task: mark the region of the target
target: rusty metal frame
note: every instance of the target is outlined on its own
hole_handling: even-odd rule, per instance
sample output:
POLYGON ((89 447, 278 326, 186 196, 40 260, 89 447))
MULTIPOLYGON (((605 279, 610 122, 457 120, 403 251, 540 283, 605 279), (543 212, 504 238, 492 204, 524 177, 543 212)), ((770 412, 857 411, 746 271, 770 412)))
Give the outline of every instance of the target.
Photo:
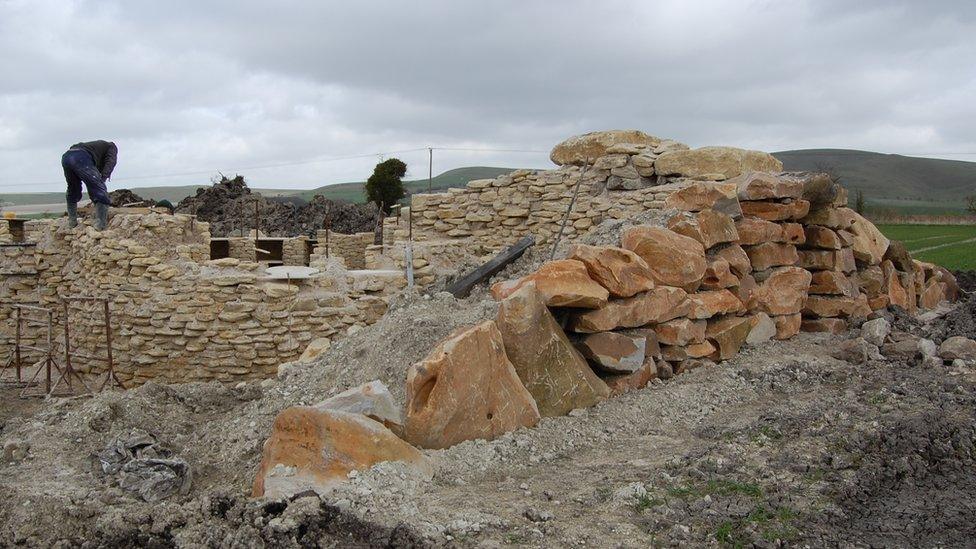
POLYGON ((62 368, 54 357, 54 344, 53 329, 54 325, 53 310, 44 307, 19 303, 6 303, 14 308, 16 325, 14 347, 11 351, 11 355, 4 367, 5 371, 13 365, 16 376, 15 384, 23 387, 19 395, 22 399, 30 396, 28 392, 30 388, 40 384, 38 377, 43 370, 45 372, 44 381, 44 394, 50 394, 52 386, 52 369, 61 372, 62 368), (27 345, 23 343, 23 331, 24 326, 46 328, 43 332, 46 336, 47 346, 43 347, 38 345, 27 345), (39 353, 44 357, 33 364, 36 368, 30 378, 25 380, 23 376, 25 350, 39 353), (29 317, 32 312, 44 313, 43 319, 29 317))
POLYGON ((112 344, 111 311, 110 313, 109 299, 105 298, 85 296, 67 296, 61 298, 64 312, 64 339, 65 367, 54 388, 63 380, 70 388, 72 376, 78 380, 89 392, 93 392, 84 381, 82 377, 72 366, 72 357, 107 363, 107 368, 104 378, 94 392, 104 391, 110 383, 124 390, 125 386, 115 371, 112 344), (103 311, 103 323, 106 347, 106 356, 97 356, 75 350, 71 351, 70 342, 69 315, 71 302, 101 302, 103 311))

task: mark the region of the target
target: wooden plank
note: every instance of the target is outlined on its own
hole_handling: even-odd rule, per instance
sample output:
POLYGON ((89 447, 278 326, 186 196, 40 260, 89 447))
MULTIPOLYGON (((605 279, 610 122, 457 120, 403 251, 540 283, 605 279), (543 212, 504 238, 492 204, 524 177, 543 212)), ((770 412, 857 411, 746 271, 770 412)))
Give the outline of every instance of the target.
POLYGON ((446 290, 457 298, 463 298, 469 295, 473 287, 495 274, 523 255, 526 249, 535 244, 533 236, 526 236, 507 249, 501 252, 483 265, 465 275, 446 290))

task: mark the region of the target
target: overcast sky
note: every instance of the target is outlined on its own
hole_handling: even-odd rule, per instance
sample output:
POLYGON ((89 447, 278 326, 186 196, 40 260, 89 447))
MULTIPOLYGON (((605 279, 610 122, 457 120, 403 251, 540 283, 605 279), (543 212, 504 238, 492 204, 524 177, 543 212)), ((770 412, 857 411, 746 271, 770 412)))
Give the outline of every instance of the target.
MULTIPOLYGON (((242 173, 253 186, 294 188, 365 179, 378 159, 373 153, 432 147, 544 150, 570 135, 601 129, 635 128, 697 146, 725 144, 771 151, 832 146, 976 161, 976 138, 976 2, 866 1, 499 1, 279 2, 0 0, 0 192, 63 190, 60 154, 75 141, 105 138, 119 144, 119 164, 109 188, 205 183, 217 170, 242 173), (311 161, 366 154, 367 158, 320 162, 311 161)), ((548 154, 434 151, 434 172, 467 165, 548 167, 548 154)), ((413 178, 427 177, 427 151, 400 153, 413 178)))

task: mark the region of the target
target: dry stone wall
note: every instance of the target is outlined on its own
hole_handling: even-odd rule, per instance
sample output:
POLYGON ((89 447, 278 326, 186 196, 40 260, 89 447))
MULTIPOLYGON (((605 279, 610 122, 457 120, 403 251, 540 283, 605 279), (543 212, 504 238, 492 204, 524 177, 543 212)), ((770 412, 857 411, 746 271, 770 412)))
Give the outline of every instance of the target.
POLYGON ((330 257, 340 258, 348 269, 357 270, 366 269, 366 249, 373 244, 375 237, 372 232, 367 232, 351 234, 345 234, 333 232, 329 232, 327 238, 325 230, 319 230, 317 234, 317 244, 313 252, 313 262, 330 257))
MULTIPOLYGON (((37 273, 32 286, 4 276, 0 297, 5 301, 31 301, 55 309, 58 325, 64 325, 61 296, 84 295, 111 299, 116 367, 124 381, 136 384, 152 379, 171 381, 252 379, 274 376, 278 365, 298 358, 311 339, 336 337, 353 326, 372 324, 385 312, 388 296, 405 285, 401 272, 350 272, 336 262, 321 262, 322 271, 307 279, 286 281, 268 279, 261 264, 232 257, 209 261, 210 238, 207 223, 194 222, 188 215, 115 215, 106 231, 98 232, 86 224, 68 230, 63 220, 37 224, 36 247, 5 251, 3 269, 24 268, 33 262, 37 273)), ((69 313, 72 346, 87 353, 104 356, 105 349, 101 314, 94 304, 80 304, 69 313)), ((103 364, 79 360, 76 366, 83 371, 101 372, 103 364)), ((5 335, 11 335, 12 323, 4 322, 5 335)), ((9 344, 0 349, 7 356, 9 344)))

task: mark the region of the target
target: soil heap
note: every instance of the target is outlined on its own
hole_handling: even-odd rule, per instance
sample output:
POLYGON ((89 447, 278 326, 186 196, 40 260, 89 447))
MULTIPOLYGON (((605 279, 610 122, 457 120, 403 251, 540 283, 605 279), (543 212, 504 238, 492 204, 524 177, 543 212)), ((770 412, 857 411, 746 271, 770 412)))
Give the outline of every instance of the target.
POLYGON ((185 198, 176 206, 176 213, 196 214, 199 220, 210 223, 211 233, 214 237, 234 236, 252 230, 255 225, 255 201, 257 201, 260 220, 260 231, 265 235, 291 237, 301 235, 314 236, 316 231, 329 224, 331 230, 345 234, 372 231, 376 225, 377 209, 374 204, 354 204, 330 200, 318 195, 306 203, 298 199, 292 201, 265 197, 250 190, 243 177, 238 175, 232 179, 224 178, 210 187, 198 189, 196 195, 185 198))
POLYGON ((136 194, 132 191, 128 189, 117 189, 109 193, 112 207, 123 207, 127 205, 130 205, 142 207, 150 207, 155 205, 157 201, 150 199, 145 199, 136 194))

